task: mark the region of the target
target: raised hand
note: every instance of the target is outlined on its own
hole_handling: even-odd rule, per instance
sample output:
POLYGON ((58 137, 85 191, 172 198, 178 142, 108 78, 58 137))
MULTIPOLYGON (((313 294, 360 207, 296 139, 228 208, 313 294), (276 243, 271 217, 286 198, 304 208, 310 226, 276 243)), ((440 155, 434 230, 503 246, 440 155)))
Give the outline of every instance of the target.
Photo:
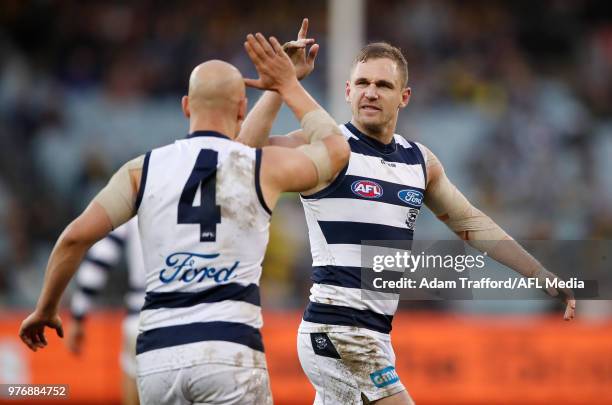
POLYGON ((245 79, 245 85, 260 89, 271 90, 279 92, 297 82, 296 72, 290 58, 282 48, 282 47, 275 37, 271 37, 269 42, 260 32, 255 35, 251 34, 247 35, 247 40, 244 44, 245 50, 254 64, 259 75, 259 79, 245 79))
POLYGON ((313 42, 315 40, 307 37, 309 22, 308 18, 304 18, 296 40, 287 42, 283 45, 283 49, 289 56, 293 62, 298 80, 302 79, 310 74, 314 68, 314 63, 319 50, 319 45, 313 42), (312 44, 307 55, 306 54, 306 46, 312 44))

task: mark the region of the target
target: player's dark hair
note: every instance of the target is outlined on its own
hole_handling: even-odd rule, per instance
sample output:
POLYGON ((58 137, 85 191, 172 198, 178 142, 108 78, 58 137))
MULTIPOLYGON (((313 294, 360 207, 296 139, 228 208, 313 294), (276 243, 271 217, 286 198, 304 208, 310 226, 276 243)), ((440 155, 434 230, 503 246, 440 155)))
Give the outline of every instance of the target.
POLYGON ((360 62, 365 62, 371 59, 376 59, 387 58, 392 60, 397 64, 404 88, 407 84, 408 80, 408 64, 401 50, 400 49, 385 42, 375 42, 369 44, 362 48, 353 61, 353 68, 360 62))

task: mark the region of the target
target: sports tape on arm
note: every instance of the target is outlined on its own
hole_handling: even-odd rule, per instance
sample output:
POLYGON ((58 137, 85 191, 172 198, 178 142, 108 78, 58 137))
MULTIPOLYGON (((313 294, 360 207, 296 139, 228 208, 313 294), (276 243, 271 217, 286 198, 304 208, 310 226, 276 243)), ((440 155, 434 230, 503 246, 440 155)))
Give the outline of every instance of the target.
POLYGON ((427 150, 427 164, 428 172, 437 174, 436 178, 431 180, 427 187, 426 194, 426 202, 431 211, 454 232, 476 249, 483 252, 487 252, 490 257, 527 277, 532 277, 542 270, 543 266, 488 216, 478 209, 474 207, 447 177, 441 164, 434 154, 427 150))
POLYGON ((133 181, 133 175, 142 171, 144 159, 144 154, 124 164, 111 178, 106 186, 92 199, 102 206, 106 212, 114 229, 126 222, 134 215, 137 190, 137 186, 133 181))
POLYGON ((309 141, 309 144, 298 147, 299 150, 307 156, 315 165, 318 174, 319 184, 329 181, 333 176, 329 152, 322 140, 328 136, 335 135, 343 136, 335 121, 327 112, 322 109, 316 109, 305 114, 302 119, 301 124, 304 133, 309 141))

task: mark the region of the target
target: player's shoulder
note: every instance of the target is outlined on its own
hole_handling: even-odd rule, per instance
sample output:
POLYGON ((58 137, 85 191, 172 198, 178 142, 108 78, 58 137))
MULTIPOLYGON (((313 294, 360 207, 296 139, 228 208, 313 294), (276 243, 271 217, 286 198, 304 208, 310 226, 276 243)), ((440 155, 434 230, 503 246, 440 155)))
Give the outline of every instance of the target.
POLYGON ((169 144, 159 146, 154 148, 150 150, 145 154, 152 155, 152 154, 159 155, 170 153, 176 148, 178 140, 174 142, 169 144))
POLYGON ((337 126, 340 128, 341 132, 347 140, 353 139, 358 140, 359 138, 350 131, 346 124, 341 124, 337 126))
POLYGON ((159 156, 168 154, 198 152, 203 149, 210 149, 220 152, 222 151, 228 154, 235 153, 255 159, 258 149, 228 138, 220 137, 198 137, 177 139, 172 143, 152 149, 150 153, 153 153, 159 156))
POLYGON ((223 136, 217 136, 213 137, 201 137, 196 139, 194 145, 195 149, 199 149, 203 147, 212 149, 220 151, 237 151, 243 154, 248 155, 254 155, 257 150, 257 148, 250 146, 233 139, 223 136))
POLYGON ((423 160, 427 163, 428 157, 431 153, 427 147, 420 142, 412 141, 399 134, 394 134, 394 140, 399 146, 407 149, 411 149, 416 147, 418 152, 423 156, 423 160))
POLYGON ((236 141, 229 140, 221 144, 217 150, 221 153, 219 158, 232 166, 239 163, 244 164, 251 165, 255 164, 257 166, 261 164, 262 154, 262 149, 249 146, 236 141), (221 156, 226 156, 222 159, 221 156))
POLYGON ((231 141, 226 143, 229 145, 227 147, 232 148, 230 149, 241 151, 245 153, 252 154, 256 153, 257 151, 261 149, 262 148, 256 148, 242 143, 237 141, 231 141))

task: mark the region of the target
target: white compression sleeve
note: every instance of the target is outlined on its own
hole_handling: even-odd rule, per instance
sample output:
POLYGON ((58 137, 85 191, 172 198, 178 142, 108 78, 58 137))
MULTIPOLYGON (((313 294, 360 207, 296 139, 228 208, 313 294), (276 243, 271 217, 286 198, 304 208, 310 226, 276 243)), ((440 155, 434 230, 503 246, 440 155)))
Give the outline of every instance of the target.
POLYGON ((144 155, 125 163, 111 178, 106 186, 94 197, 94 201, 100 204, 105 210, 111 222, 113 228, 116 228, 131 218, 134 214, 135 203, 138 185, 135 185, 133 181, 133 174, 139 174, 135 177, 140 177, 139 175, 142 170, 144 159, 144 155))

